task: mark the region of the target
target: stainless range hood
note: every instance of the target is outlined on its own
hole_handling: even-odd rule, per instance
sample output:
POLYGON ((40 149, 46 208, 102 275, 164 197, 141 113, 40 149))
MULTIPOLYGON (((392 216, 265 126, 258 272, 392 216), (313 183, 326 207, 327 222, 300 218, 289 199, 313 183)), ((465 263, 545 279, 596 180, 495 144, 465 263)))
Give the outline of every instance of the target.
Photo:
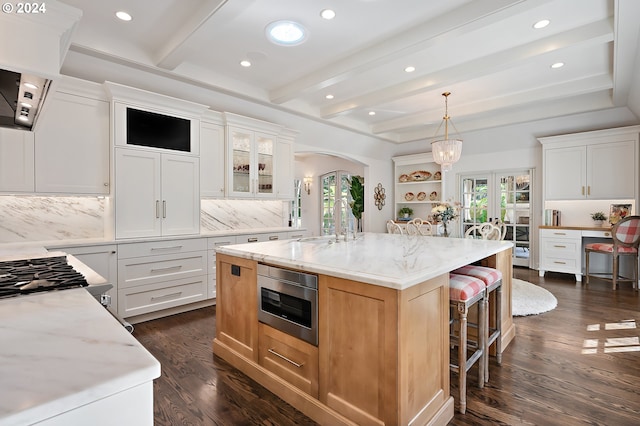
POLYGON ((60 77, 59 73, 70 44, 72 35, 82 15, 82 11, 55 0, 47 0, 46 13, 34 14, 0 13, 0 126, 31 131, 35 129, 40 114, 46 110, 46 100, 48 92, 52 90, 55 79, 60 77))
POLYGON ((0 126, 26 130, 32 130, 36 122, 39 113, 42 109, 47 94, 52 80, 25 73, 18 73, 7 70, 0 70, 0 126))

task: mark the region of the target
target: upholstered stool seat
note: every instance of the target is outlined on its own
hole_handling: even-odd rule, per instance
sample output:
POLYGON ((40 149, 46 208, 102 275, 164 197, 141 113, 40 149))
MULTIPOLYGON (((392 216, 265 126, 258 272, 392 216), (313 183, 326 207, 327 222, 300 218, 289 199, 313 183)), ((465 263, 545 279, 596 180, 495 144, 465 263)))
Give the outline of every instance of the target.
POLYGON ((455 312, 457 312, 457 320, 451 320, 453 328, 450 334, 451 344, 458 349, 458 356, 457 363, 452 360, 450 364, 451 371, 458 373, 459 393, 459 410, 463 415, 466 410, 466 378, 468 370, 478 361, 478 387, 483 388, 485 381, 484 377, 486 328, 488 323, 486 312, 486 294, 484 282, 477 278, 464 275, 449 274, 449 285, 450 307, 455 310, 451 317, 456 317, 455 312), (469 308, 476 304, 478 316, 477 323, 478 330, 475 345, 471 345, 468 340, 468 318, 469 308), (469 348, 474 349, 473 353, 468 354, 469 348))
POLYGON ((487 305, 486 311, 488 316, 494 318, 494 327, 486 326, 487 334, 485 338, 485 369, 484 378, 487 383, 489 379, 489 348, 495 341, 496 358, 497 364, 501 366, 502 356, 502 341, 501 337, 502 327, 502 272, 496 269, 488 267, 472 265, 467 265, 453 271, 454 274, 459 274, 474 277, 482 280, 485 285, 486 297, 485 302, 487 305), (490 293, 495 291, 495 300, 492 304, 492 308, 488 306, 490 301, 490 293))
POLYGON ((612 231, 612 235, 613 243, 594 243, 585 245, 585 274, 586 276, 585 285, 589 285, 589 279, 592 275, 604 279, 611 280, 613 290, 617 289, 617 283, 623 281, 632 282, 633 288, 638 290, 638 253, 640 242, 640 216, 629 216, 622 219, 613 226, 612 231), (612 273, 610 277, 607 275, 590 273, 590 253, 598 253, 612 256, 612 273), (629 278, 620 276, 619 267, 619 260, 620 256, 629 256, 633 257, 633 277, 629 278))

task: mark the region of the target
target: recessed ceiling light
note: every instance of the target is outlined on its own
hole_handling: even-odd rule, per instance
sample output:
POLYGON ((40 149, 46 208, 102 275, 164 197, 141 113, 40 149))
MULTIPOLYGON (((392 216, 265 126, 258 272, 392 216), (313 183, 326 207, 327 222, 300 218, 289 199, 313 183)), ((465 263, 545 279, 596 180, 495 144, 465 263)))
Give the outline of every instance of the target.
POLYGON ((126 21, 130 21, 132 20, 132 16, 128 13, 123 11, 119 11, 114 15, 121 20, 126 21))
POLYGON ((330 9, 323 9, 320 14, 323 19, 329 20, 333 19, 336 15, 335 11, 334 11, 330 9))
POLYGON ((329 99, 329 100, 334 98, 334 95, 330 94, 328 94, 324 97, 327 99, 329 99))
POLYGON ((545 27, 549 25, 550 21, 548 19, 544 19, 537 22, 533 25, 533 28, 538 29, 544 28, 545 27))
POLYGON ((409 66, 404 69, 405 72, 410 73, 415 71, 415 67, 411 66, 409 66))
POLYGON ((267 37, 273 42, 280 45, 289 46, 294 46, 300 44, 306 40, 307 32, 303 26, 293 21, 277 21, 268 25, 266 29, 267 37))
POLYGON ((552 63, 551 68, 555 69, 563 67, 565 64, 562 62, 558 62, 553 64, 552 63))
POLYGON ((30 89, 37 90, 38 88, 38 86, 32 83, 26 82, 23 85, 28 88, 30 89))
POLYGON ((28 116, 24 115, 20 115, 17 119, 23 121, 28 121, 28 116))
POLYGON ((20 103, 22 107, 28 108, 32 108, 32 104, 26 103, 27 102, 22 102, 20 103))
POLYGON ((249 67, 251 66, 251 62, 247 60, 242 60, 240 63, 241 66, 244 67, 249 67))
POLYGON ((376 112, 375 111, 371 111, 367 114, 371 116, 377 115, 376 114, 376 112))

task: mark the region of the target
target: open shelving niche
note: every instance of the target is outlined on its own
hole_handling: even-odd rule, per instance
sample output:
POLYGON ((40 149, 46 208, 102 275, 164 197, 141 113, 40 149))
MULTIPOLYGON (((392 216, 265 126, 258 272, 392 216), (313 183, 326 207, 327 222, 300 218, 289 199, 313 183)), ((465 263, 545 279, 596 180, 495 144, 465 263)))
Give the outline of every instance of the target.
POLYGON ((433 207, 438 204, 444 202, 443 193, 445 175, 442 171, 440 165, 434 162, 432 155, 429 151, 428 153, 413 154, 393 157, 394 167, 394 220, 399 220, 398 211, 403 207, 408 207, 412 209, 414 213, 411 217, 425 219, 429 216, 433 207), (431 175, 427 180, 411 180, 411 173, 425 171, 429 172, 431 175), (408 193, 414 193, 414 199, 409 201, 404 196, 408 193), (403 183, 400 179, 403 174, 409 176, 409 180, 403 183), (424 200, 417 200, 419 192, 424 192, 425 196, 424 200), (436 172, 441 172, 441 179, 434 179, 436 172), (434 191, 436 194, 432 200, 430 196, 434 191))

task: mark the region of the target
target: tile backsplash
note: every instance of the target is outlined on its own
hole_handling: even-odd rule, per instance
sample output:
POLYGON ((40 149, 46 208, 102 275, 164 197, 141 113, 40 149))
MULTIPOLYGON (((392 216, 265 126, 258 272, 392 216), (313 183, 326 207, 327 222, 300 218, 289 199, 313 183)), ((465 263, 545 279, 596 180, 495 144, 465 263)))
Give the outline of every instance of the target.
MULTIPOLYGON (((109 216, 109 198, 101 197, 60 197, 7 195, 0 197, 0 243, 49 241, 91 239, 102 239, 108 237, 106 230, 112 222, 109 216)), ((275 200, 227 200, 207 199, 201 201, 201 233, 220 231, 269 228, 276 228, 287 226, 289 210, 288 202, 275 200)))
POLYGON ((105 233, 105 209, 106 199, 95 197, 50 197, 28 196, 0 196, 0 243, 36 241, 50 241, 57 240, 103 238, 105 233))

